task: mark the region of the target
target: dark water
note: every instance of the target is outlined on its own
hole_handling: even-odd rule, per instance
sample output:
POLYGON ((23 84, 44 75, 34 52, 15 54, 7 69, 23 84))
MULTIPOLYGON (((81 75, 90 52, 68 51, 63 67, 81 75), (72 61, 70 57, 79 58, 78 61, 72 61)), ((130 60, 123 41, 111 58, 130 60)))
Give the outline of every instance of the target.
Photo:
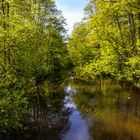
POLYGON ((84 118, 85 123, 88 117, 91 120, 90 127, 87 124, 88 134, 88 138, 85 138, 85 140, 89 140, 87 139, 94 140, 140 140, 140 91, 129 87, 131 86, 123 86, 123 87, 117 84, 107 84, 106 82, 102 82, 100 85, 86 86, 80 85, 74 86, 77 90, 77 94, 73 96, 73 100, 77 107, 77 109, 81 114, 82 118, 84 118))
POLYGON ((94 85, 72 84, 67 85, 62 89, 56 90, 55 92, 49 93, 46 98, 41 98, 37 105, 32 107, 31 112, 30 119, 31 127, 28 131, 24 131, 20 133, 11 134, 7 134, 3 136, 0 136, 0 140, 35 140, 140 140, 140 91, 134 89, 129 86, 121 86, 117 84, 113 83, 102 82, 94 85))

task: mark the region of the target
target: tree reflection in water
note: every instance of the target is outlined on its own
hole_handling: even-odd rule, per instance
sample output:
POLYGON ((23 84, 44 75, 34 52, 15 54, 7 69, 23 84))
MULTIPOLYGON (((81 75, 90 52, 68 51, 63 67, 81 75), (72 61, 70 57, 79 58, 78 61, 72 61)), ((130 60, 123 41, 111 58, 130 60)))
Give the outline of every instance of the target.
POLYGON ((99 84, 92 86, 82 86, 84 85, 75 86, 78 90, 79 91, 77 95, 73 96, 74 101, 77 106, 78 110, 84 114, 92 118, 93 122, 93 124, 91 128, 90 129, 90 133, 92 137, 92 139, 99 140, 107 139, 108 140, 140 140, 140 101, 139 103, 140 96, 139 91, 135 91, 132 89, 126 86, 121 87, 120 85, 116 84, 107 85, 102 83, 104 85, 99 85, 99 84))
POLYGON ((26 129, 20 132, 15 132, 15 131, 11 133, 3 135, 0 136, 0 139, 5 140, 51 140, 61 140, 62 134, 66 133, 70 126, 69 117, 73 110, 72 109, 65 106, 66 103, 64 101, 65 95, 64 90, 56 87, 52 87, 48 90, 47 91, 48 93, 46 94, 44 89, 40 87, 39 93, 35 93, 35 95, 31 97, 30 106, 30 112, 27 117, 25 122, 25 126, 29 126, 26 129))
POLYGON ((83 85, 77 84, 72 86, 68 85, 65 89, 53 87, 47 89, 47 91, 41 88, 41 86, 39 92, 36 92, 34 96, 31 97, 30 106, 30 112, 26 118, 25 122, 26 122, 25 126, 30 126, 27 129, 19 133, 6 134, 6 136, 0 136, 0 139, 5 140, 60 140, 105 140, 140 140, 140 101, 139 103, 140 96, 139 91, 135 91, 128 87, 123 87, 115 83, 107 84, 103 82, 99 82, 102 84, 96 84, 91 86, 87 85, 83 85))

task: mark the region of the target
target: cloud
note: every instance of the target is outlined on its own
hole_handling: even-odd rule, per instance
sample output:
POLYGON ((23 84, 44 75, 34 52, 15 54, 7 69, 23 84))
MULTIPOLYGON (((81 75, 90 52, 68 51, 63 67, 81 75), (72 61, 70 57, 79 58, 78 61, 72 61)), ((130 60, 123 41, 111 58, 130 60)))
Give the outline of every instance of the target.
POLYGON ((83 10, 86 4, 87 4, 87 0, 56 0, 56 4, 58 8, 59 9, 61 10, 63 15, 66 20, 67 24, 66 29, 68 29, 68 34, 72 34, 70 33, 72 32, 74 23, 80 22, 83 17, 84 13, 84 10, 83 10))
POLYGON ((82 13, 78 11, 62 11, 62 13, 66 19, 67 24, 66 29, 68 29, 68 34, 70 34, 71 33, 73 29, 73 25, 78 22, 80 22, 83 17, 83 13, 82 13))

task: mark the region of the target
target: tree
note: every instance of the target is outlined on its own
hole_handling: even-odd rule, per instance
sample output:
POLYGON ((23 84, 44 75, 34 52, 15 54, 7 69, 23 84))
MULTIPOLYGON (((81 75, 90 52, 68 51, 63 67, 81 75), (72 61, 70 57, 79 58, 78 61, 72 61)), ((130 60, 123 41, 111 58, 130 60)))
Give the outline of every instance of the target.
POLYGON ((37 104, 41 95, 40 92, 40 86, 44 84, 46 80, 54 78, 55 77, 51 75, 57 75, 65 66, 66 61, 64 57, 65 47, 64 39, 65 35, 65 31, 63 27, 65 22, 61 12, 56 9, 54 1, 50 0, 14 0, 2 0, 0 3, 0 128, 5 129, 18 129, 22 127, 22 123, 28 113, 31 113, 29 108, 31 103, 34 98, 37 98, 37 104))
MULTIPOLYGON (((95 44, 90 45, 90 52, 86 55, 87 50, 82 52, 78 59, 80 60, 85 54, 87 58, 91 58, 90 56, 96 47, 96 57, 92 57, 92 59, 83 63, 83 60, 78 62, 83 65, 80 68, 78 63, 78 68, 78 78, 84 76, 84 78, 89 80, 94 79, 99 76, 104 76, 102 77, 110 76, 116 79, 121 80, 126 80, 132 82, 139 82, 140 73, 139 69, 140 63, 139 57, 140 53, 139 46, 139 2, 138 0, 127 0, 111 1, 95 0, 91 0, 85 9, 87 16, 86 17, 86 21, 84 25, 88 31, 86 35, 82 37, 83 41, 85 39, 79 46, 78 44, 78 50, 76 47, 73 52, 80 54, 80 50, 83 44, 91 44, 92 41, 95 44)), ((74 39, 76 39, 76 34, 78 37, 78 32, 76 32, 77 28, 80 28, 80 26, 74 29, 75 34, 72 34, 69 47, 70 53, 73 48, 74 39)), ((78 55, 73 55, 73 59, 77 58, 78 55)))

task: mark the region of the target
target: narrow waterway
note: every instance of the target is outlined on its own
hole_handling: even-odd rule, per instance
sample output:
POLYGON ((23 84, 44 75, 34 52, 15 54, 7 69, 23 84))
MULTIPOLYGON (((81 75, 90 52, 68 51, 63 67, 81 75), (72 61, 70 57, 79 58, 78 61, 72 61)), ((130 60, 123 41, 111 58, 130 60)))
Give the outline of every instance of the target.
POLYGON ((66 87, 65 86, 65 90, 66 96, 64 100, 65 104, 66 102, 65 107, 67 108, 71 108, 73 111, 71 115, 70 116, 69 120, 71 125, 69 130, 68 131, 64 136, 63 134, 62 140, 90 140, 91 138, 90 139, 89 129, 88 122, 88 118, 83 118, 81 113, 77 110, 76 104, 72 101, 72 95, 75 94, 76 94, 76 89, 73 89, 70 85, 66 87))

